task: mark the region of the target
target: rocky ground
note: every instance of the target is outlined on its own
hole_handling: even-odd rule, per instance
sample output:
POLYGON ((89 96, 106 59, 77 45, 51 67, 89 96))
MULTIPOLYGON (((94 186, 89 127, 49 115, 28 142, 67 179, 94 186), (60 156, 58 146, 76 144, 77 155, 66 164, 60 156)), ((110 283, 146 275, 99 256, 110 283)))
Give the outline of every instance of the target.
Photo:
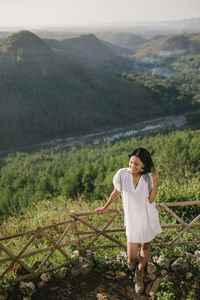
POLYGON ((78 251, 74 251, 74 259, 75 263, 71 269, 64 268, 60 269, 53 273, 44 273, 35 281, 23 281, 8 292, 0 296, 0 300, 80 300, 127 300, 131 299, 140 300, 150 299, 167 300, 175 299, 182 300, 200 300, 200 251, 196 251, 193 254, 188 252, 182 253, 177 253, 176 257, 170 258, 164 255, 154 256, 148 261, 144 274, 145 292, 141 295, 136 295, 134 287, 134 272, 130 272, 127 268, 127 257, 125 252, 121 252, 116 259, 110 258, 106 256, 100 259, 95 258, 95 253, 88 251, 84 257, 79 255, 78 251))
POLYGON ((60 280, 58 279, 50 282, 36 294, 31 298, 34 300, 73 300, 95 300, 93 299, 102 300, 127 300, 131 299, 142 300, 148 299, 149 297, 142 295, 137 295, 134 290, 134 284, 132 278, 128 275, 122 272, 116 276, 116 273, 109 273, 107 272, 102 274, 94 271, 92 271, 86 275, 80 275, 74 278, 69 276, 65 278, 60 280))

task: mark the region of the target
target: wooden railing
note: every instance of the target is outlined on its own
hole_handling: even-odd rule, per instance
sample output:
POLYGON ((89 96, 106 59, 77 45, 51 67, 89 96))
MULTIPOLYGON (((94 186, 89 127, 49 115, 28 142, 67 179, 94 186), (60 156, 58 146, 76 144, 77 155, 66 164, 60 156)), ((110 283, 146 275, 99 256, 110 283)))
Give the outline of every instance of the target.
MULTIPOLYGON (((34 230, 18 233, 12 236, 0 237, 0 271, 1 269, 0 279, 1 283, 24 280, 30 278, 35 278, 44 273, 56 270, 68 265, 73 264, 72 252, 76 247, 81 253, 89 249, 93 250, 101 248, 110 248, 119 247, 126 250, 126 244, 125 231, 124 227, 116 228, 110 228, 110 225, 115 223, 119 224, 123 224, 123 208, 117 209, 108 209, 106 213, 97 217, 97 212, 93 211, 78 213, 71 210, 70 219, 59 223, 43 227, 38 227, 34 230), (94 225, 93 218, 104 218, 106 222, 102 229, 94 225), (56 265, 49 261, 56 252, 59 254, 63 263, 56 265), (24 243, 22 249, 15 249, 16 239, 23 239, 24 243), (101 243, 106 240, 113 244, 103 244, 99 245, 99 239, 101 239, 101 243), (37 260, 36 256, 43 254, 42 260, 37 260), (114 236, 119 233, 119 238, 114 236), (44 253, 48 253, 46 256, 44 253)), ((151 246, 162 246, 169 247, 173 245, 195 244, 200 242, 200 236, 193 228, 200 228, 200 201, 192 201, 188 202, 164 203, 155 205, 159 211, 163 210, 175 220, 176 224, 160 224, 164 232, 154 239, 151 246), (192 205, 196 207, 197 214, 189 224, 180 218, 171 208, 176 207, 187 206, 192 205), (168 231, 175 229, 183 229, 175 236, 171 240, 168 231), (188 241, 186 234, 191 233, 188 241), (182 237, 183 241, 176 241, 182 237), (167 236, 164 235, 167 229, 167 236)))

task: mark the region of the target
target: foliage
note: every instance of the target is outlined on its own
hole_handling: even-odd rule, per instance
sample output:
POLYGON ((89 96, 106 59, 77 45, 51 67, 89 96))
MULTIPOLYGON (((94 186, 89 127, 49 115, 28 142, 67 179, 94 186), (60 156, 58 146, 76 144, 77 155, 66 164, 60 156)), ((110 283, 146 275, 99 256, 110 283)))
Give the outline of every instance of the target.
MULTIPOLYGON (((31 154, 18 152, 15 154, 10 154, 1 161, 0 194, 0 211, 1 215, 7 216, 13 213, 22 211, 25 207, 34 205, 40 201, 45 199, 53 202, 55 197, 62 196, 69 202, 81 194, 89 203, 107 198, 113 187, 112 180, 113 176, 118 169, 128 165, 128 154, 131 149, 140 146, 147 148, 151 152, 156 168, 160 174, 160 182, 157 197, 157 202, 167 202, 180 201, 199 200, 200 196, 199 181, 200 132, 187 130, 149 136, 125 138, 114 142, 107 141, 98 145, 74 146, 69 150, 63 150, 58 147, 54 149, 44 150, 40 152, 31 154)), ((184 207, 175 212, 182 215, 185 214, 186 221, 190 215, 198 212, 198 208, 190 207, 184 207)))
POLYGON ((161 114, 157 104, 147 90, 137 84, 122 79, 117 75, 95 68, 58 49, 51 49, 45 42, 35 35, 30 32, 20 32, 0 41, 0 88, 1 92, 0 101, 0 149, 14 148, 21 145, 28 145, 60 137, 77 135, 120 126, 121 127, 136 122, 156 117, 161 114), (146 107, 146 114, 143 113, 143 107, 146 107), (134 119, 132 113, 134 110, 134 119))
POLYGON ((188 112, 186 115, 186 119, 188 124, 189 124, 191 128, 200 128, 200 110, 199 110, 192 112, 188 112))
POLYGON ((156 293, 156 299, 159 300, 168 300, 175 299, 175 291, 173 285, 173 283, 168 279, 168 275, 166 275, 162 280, 160 285, 161 289, 162 290, 158 289, 160 290, 156 293))

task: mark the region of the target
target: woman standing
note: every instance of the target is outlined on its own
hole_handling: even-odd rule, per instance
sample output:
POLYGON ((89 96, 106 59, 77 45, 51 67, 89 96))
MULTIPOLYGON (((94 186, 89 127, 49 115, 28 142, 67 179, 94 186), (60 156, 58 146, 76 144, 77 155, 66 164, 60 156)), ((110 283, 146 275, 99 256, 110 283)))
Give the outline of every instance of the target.
POLYGON ((100 214, 104 213, 109 206, 114 202, 121 193, 122 197, 124 213, 124 224, 126 227, 127 245, 128 267, 131 271, 135 271, 137 260, 138 244, 141 244, 140 259, 135 274, 135 289, 137 293, 143 293, 144 289, 143 276, 143 271, 146 265, 150 251, 151 246, 151 242, 156 235, 162 232, 161 226, 160 226, 158 213, 154 201, 156 196, 158 180, 159 176, 157 172, 151 173, 151 168, 154 166, 149 152, 143 148, 138 148, 129 153, 129 168, 123 168, 118 170, 113 179, 114 189, 105 205, 97 209, 99 215, 100 214))

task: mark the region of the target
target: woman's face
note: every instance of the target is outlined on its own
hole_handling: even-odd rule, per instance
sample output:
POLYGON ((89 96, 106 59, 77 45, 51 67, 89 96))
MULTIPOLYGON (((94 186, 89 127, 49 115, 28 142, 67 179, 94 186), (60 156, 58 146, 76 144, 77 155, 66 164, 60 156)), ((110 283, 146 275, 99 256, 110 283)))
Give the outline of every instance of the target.
POLYGON ((142 170, 144 166, 143 162, 140 160, 141 159, 134 155, 132 156, 131 157, 129 161, 129 167, 131 171, 132 174, 137 174, 141 172, 142 172, 142 170))

